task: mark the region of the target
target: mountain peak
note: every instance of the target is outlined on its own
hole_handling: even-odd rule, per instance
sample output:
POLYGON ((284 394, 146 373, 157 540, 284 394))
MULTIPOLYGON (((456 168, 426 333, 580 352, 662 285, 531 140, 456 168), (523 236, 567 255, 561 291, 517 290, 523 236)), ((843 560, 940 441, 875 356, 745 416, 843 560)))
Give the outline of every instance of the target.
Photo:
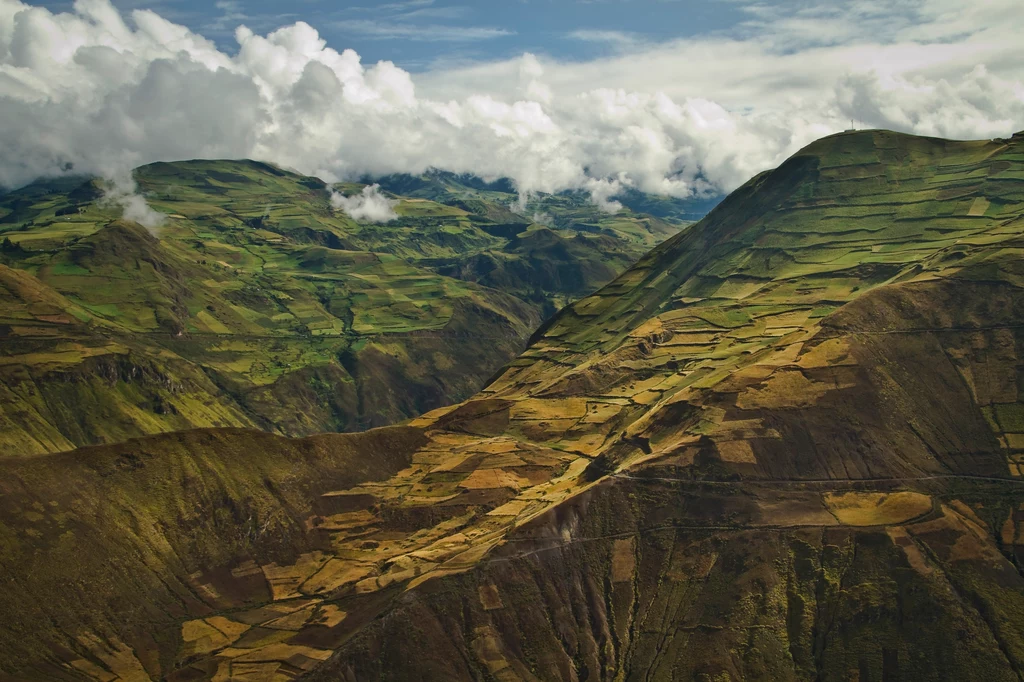
POLYGON ((820 305, 840 305, 852 291, 824 281, 858 278, 856 293, 880 284, 945 244, 949 235, 970 235, 981 223, 974 218, 1009 216, 1008 208, 984 197, 986 191, 1003 192, 998 181, 1010 163, 1000 158, 1004 147, 992 141, 959 142, 877 130, 835 134, 810 144, 774 170, 760 174, 734 192, 702 220, 648 253, 634 268, 591 298, 576 303, 549 324, 548 334, 557 335, 560 345, 577 338, 586 346, 599 338, 614 346, 635 327, 666 310, 712 307, 721 310, 740 309, 772 291, 785 291, 791 281, 821 281, 820 305), (925 230, 925 220, 942 220, 942 231, 925 230))

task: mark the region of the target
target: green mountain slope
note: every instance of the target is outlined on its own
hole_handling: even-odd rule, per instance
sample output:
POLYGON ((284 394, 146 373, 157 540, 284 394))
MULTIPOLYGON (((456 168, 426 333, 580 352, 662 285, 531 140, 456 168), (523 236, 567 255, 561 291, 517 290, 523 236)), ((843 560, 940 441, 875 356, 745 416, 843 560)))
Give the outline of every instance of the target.
POLYGON ((739 680, 1017 680, 1024 669, 1024 424, 1021 420, 1024 323, 1024 134, 1005 141, 955 142, 869 131, 825 138, 743 187, 706 218, 660 246, 605 288, 562 311, 488 387, 461 404, 435 410, 399 427, 311 442, 223 430, 161 435, 117 445, 1 461, 0 565, 11 579, 0 608, 18 616, 0 625, 0 668, 13 679, 324 680, 739 680))
MULTIPOLYGON (((467 397, 521 349, 529 333, 558 308, 604 284, 680 226, 626 211, 604 218, 583 201, 558 211, 565 220, 597 221, 595 233, 580 228, 548 229, 510 211, 513 194, 457 186, 445 194, 446 204, 415 196, 394 199, 398 219, 385 225, 361 224, 331 209, 329 189, 322 182, 255 162, 194 161, 141 167, 135 176, 151 207, 170 216, 155 236, 137 225, 117 219, 121 209, 104 200, 97 182, 41 183, 0 198, 0 329, 4 341, 0 364, 0 455, 53 451, 164 431, 213 426, 253 427, 290 435, 352 430, 392 423, 467 397)), ((341 186, 351 194, 362 186, 341 186)))

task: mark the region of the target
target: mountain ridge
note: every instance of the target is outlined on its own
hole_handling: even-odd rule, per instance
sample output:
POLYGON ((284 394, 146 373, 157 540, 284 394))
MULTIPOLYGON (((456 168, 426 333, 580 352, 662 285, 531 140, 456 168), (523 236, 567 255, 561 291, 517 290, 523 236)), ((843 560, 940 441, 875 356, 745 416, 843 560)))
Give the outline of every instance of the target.
MULTIPOLYGON (((1024 141, 951 142, 869 130, 827 139, 749 183, 701 222, 654 250, 614 281, 564 310, 517 359, 471 399, 421 415, 402 427, 331 437, 341 458, 359 455, 354 439, 395 463, 393 468, 331 490, 310 487, 301 471, 287 481, 288 515, 229 494, 225 509, 262 507, 253 523, 272 522, 287 549, 272 557, 245 536, 215 557, 186 552, 194 511, 188 506, 163 513, 156 560, 128 551, 77 581, 59 582, 60 601, 45 598, 52 585, 23 568, 31 558, 60 568, 75 548, 57 542, 75 513, 85 532, 132 547, 142 542, 102 517, 82 515, 75 488, 135 489, 135 477, 153 476, 138 450, 163 448, 168 467, 188 456, 211 458, 203 486, 173 475, 167 495, 240 486, 216 457, 234 438, 210 431, 221 443, 179 451, 174 438, 203 439, 203 433, 161 435, 101 449, 114 474, 79 472, 59 491, 46 483, 48 458, 5 461, 2 563, 25 590, 7 592, 8 610, 35 603, 46 612, 0 631, 0 667, 34 679, 246 679, 607 679, 1017 679, 1024 668, 1024 486, 1024 393, 1024 265, 1023 213, 1024 141), (172 585, 190 593, 175 612, 124 621, 125 604, 171 603, 172 585), (144 589, 105 579, 107 569, 122 576, 160 576, 159 584, 144 589), (78 599, 93 605, 86 625, 61 614, 78 599)), ((261 462, 287 461, 296 442, 257 434, 239 444, 261 462)), ((216 519, 196 541, 218 548, 217 533, 238 537, 235 518, 216 519)))
MULTIPOLYGON (((144 165, 135 180, 152 205, 168 216, 158 238, 122 220, 97 182, 31 186, 0 200, 0 264, 24 273, 33 283, 6 294, 6 309, 19 312, 0 321, 7 342, 0 416, 0 452, 45 451, 188 427, 223 426, 255 427, 295 435, 362 429, 396 422, 471 394, 485 377, 514 356, 543 317, 611 277, 679 226, 628 212, 609 216, 584 203, 562 205, 555 213, 590 223, 597 233, 540 226, 508 210, 516 196, 452 185, 446 192, 471 203, 480 214, 421 198, 398 197, 396 221, 384 226, 360 223, 331 208, 330 186, 256 161, 192 161, 144 165), (514 232, 502 237, 502 224, 487 216, 519 221, 514 232), (63 405, 69 399, 80 408, 78 417, 63 405), (465 355, 477 355, 475 363, 459 362, 465 355), (30 289, 39 300, 20 300, 30 289)), ((358 192, 359 184, 337 189, 358 192)))

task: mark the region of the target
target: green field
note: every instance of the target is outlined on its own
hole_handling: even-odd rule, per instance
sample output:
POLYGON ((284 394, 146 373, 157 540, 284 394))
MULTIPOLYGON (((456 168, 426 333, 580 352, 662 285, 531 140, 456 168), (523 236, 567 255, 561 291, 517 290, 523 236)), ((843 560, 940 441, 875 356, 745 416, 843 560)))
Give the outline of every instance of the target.
MULTIPOLYGON (((290 435, 365 428, 395 422, 465 397, 518 352, 533 329, 562 306, 598 288, 684 224, 623 211, 611 217, 577 196, 535 197, 528 211, 557 216, 554 228, 537 225, 510 208, 518 198, 512 191, 475 190, 470 179, 444 174, 389 180, 430 186, 408 195, 394 194, 398 219, 384 225, 359 223, 330 207, 330 189, 323 182, 253 161, 191 161, 139 167, 134 176, 151 207, 169 217, 154 233, 119 219, 119 208, 104 201, 100 183, 86 179, 38 183, 0 198, 0 331, 4 334, 0 411, 0 455, 41 452, 162 431, 204 426, 253 426, 290 435), (57 343, 68 341, 80 350, 59 352, 60 362, 45 361, 57 343), (113 339, 119 352, 106 351, 113 339)), ((364 186, 348 182, 335 190, 354 194, 364 186)))

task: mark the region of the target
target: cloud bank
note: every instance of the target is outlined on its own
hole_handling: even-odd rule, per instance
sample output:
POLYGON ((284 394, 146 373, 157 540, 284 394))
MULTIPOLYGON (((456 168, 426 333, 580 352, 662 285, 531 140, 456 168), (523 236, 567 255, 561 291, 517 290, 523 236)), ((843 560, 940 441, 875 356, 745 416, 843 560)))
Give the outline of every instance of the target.
POLYGON ((331 192, 331 204, 334 209, 342 211, 357 222, 380 223, 386 223, 399 218, 398 214, 394 211, 394 207, 398 202, 383 195, 378 184, 373 184, 363 188, 361 193, 347 197, 337 192, 331 192))
POLYGON ((329 48, 314 28, 301 21, 261 36, 242 25, 236 29, 237 53, 221 52, 211 41, 146 9, 122 15, 106 0, 76 0, 72 11, 58 14, 14 0, 0 0, 0 185, 12 187, 69 169, 113 178, 144 162, 193 158, 256 158, 331 180, 401 172, 419 173, 430 167, 513 179, 521 193, 583 188, 606 210, 616 210, 615 194, 626 187, 679 197, 731 190, 757 172, 773 166, 815 138, 856 125, 960 138, 1004 136, 1024 127, 1024 17, 1017 0, 857 0, 821 10, 786 1, 774 8, 753 2, 745 9, 750 19, 729 33, 656 44, 641 43, 602 60, 565 63, 528 54, 513 60, 411 74, 386 61, 364 66, 355 51, 329 48))

